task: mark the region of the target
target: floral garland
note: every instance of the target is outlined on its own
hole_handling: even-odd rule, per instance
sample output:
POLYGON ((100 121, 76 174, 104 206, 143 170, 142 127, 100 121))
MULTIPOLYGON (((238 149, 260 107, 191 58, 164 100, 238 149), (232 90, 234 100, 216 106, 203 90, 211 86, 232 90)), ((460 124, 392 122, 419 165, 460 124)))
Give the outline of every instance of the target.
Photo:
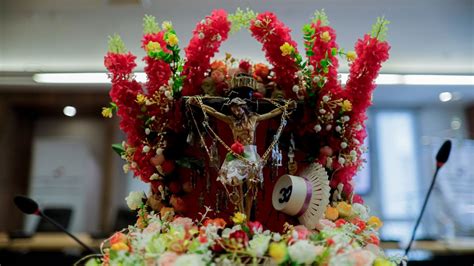
POLYGON ((265 53, 267 59, 273 66, 273 71, 275 74, 275 82, 285 91, 285 96, 293 98, 292 87, 296 83, 295 76, 298 69, 294 59, 285 55, 292 53, 297 55, 296 42, 292 40, 290 34, 291 30, 280 21, 277 18, 274 13, 266 12, 256 16, 256 18, 252 20, 249 28, 253 37, 263 45, 262 49, 265 53), (287 51, 282 53, 282 46, 289 49, 287 51))
POLYGON ((200 86, 205 77, 205 73, 210 69, 210 60, 218 51, 221 43, 227 39, 231 24, 227 17, 226 11, 222 10, 215 10, 207 17, 197 24, 192 37, 188 46, 185 50, 186 54, 186 62, 184 65, 183 74, 186 78, 186 81, 183 85, 182 94, 185 96, 197 95, 202 93, 200 86))
POLYGON ((240 265, 244 264, 297 265, 359 265, 392 266, 398 265, 402 258, 398 257, 387 257, 379 246, 378 230, 383 224, 376 216, 369 216, 366 206, 356 203, 352 205, 340 201, 335 208, 328 209, 325 219, 321 220, 317 231, 311 231, 302 226, 286 225, 282 233, 270 232, 258 221, 249 221, 243 213, 237 213, 232 217, 230 226, 223 218, 210 218, 206 217, 210 211, 209 207, 199 220, 194 221, 189 218, 176 216, 169 210, 159 213, 147 213, 139 196, 127 199, 132 208, 140 208, 140 215, 135 225, 129 227, 127 232, 118 232, 105 241, 101 248, 103 256, 101 260, 91 259, 87 265, 194 265, 240 265))

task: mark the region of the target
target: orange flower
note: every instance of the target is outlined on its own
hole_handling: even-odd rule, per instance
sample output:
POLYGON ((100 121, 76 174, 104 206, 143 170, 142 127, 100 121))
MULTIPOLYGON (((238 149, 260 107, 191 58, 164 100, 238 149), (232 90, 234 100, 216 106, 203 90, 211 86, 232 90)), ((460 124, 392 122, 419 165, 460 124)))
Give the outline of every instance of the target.
POLYGON ((337 209, 338 208, 335 208, 330 206, 326 209, 325 213, 325 217, 330 220, 334 221, 339 217, 339 213, 337 209))
POLYGON ((227 72, 227 68, 224 62, 219 60, 216 60, 211 63, 211 70, 214 71, 218 70, 225 74, 226 76, 227 72))
POLYGON ((336 207, 338 212, 341 217, 349 217, 351 214, 352 210, 352 206, 349 204, 343 201, 341 202, 339 202, 336 207))

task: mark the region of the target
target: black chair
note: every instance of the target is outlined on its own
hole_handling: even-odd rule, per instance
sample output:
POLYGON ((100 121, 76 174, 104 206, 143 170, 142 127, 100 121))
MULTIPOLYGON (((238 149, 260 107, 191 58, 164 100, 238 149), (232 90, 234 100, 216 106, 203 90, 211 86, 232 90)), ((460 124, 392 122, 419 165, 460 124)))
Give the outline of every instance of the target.
MULTIPOLYGON (((58 223, 66 229, 69 230, 69 227, 72 215, 72 209, 70 208, 45 208, 43 211, 44 214, 52 219, 58 223)), ((60 230, 58 229, 53 225, 44 219, 40 219, 38 223, 36 228, 36 232, 60 232, 60 230)))

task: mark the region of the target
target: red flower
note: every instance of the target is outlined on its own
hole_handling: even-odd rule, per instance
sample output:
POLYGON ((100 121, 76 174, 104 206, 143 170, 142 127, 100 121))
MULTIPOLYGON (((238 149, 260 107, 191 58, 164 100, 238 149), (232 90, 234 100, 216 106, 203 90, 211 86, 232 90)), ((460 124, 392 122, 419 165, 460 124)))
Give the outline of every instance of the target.
POLYGON ((248 246, 249 239, 247 234, 242 230, 237 230, 229 235, 229 239, 234 239, 237 243, 241 243, 244 247, 248 246))
POLYGON ((241 60, 239 64, 239 68, 245 73, 250 74, 251 67, 252 67, 250 63, 249 62, 245 60, 241 60))
POLYGON ((251 234, 256 234, 254 233, 262 232, 263 230, 263 226, 260 222, 256 221, 252 222, 250 220, 247 224, 250 230, 251 234))
POLYGON ((343 219, 339 219, 335 221, 335 223, 336 227, 340 227, 345 224, 347 223, 347 221, 343 219))
POLYGON ((367 242, 378 246, 380 243, 380 239, 374 234, 370 234, 368 240, 367 238, 367 242))
POLYGON ((187 48, 185 48, 186 58, 187 59, 183 68, 182 75, 186 77, 182 91, 182 96, 190 96, 202 93, 201 92, 201 85, 206 73, 210 68, 210 59, 217 53, 222 42, 227 39, 231 24, 227 17, 226 11, 222 10, 214 10, 211 15, 206 17, 203 21, 205 23, 198 23, 193 33, 193 35, 187 48))
POLYGON ((211 219, 209 218, 205 220, 203 224, 205 226, 207 226, 211 224, 219 228, 224 228, 226 224, 225 220, 221 218, 217 218, 211 219))
POLYGON ((244 150, 244 147, 240 142, 236 141, 233 145, 232 143, 231 149, 233 152, 240 155, 243 154, 244 150))
POLYGON ((363 198, 359 195, 357 194, 356 193, 353 197, 353 203, 356 203, 363 204, 364 202, 363 198))
POLYGON ((253 21, 252 19, 250 29, 253 37, 263 45, 262 49, 265 53, 267 59, 273 66, 273 70, 275 74, 275 79, 277 83, 285 92, 288 97, 295 96, 292 90, 293 85, 296 83, 295 75, 298 70, 297 65, 292 57, 288 56, 283 56, 280 48, 284 43, 288 43, 295 48, 295 53, 298 53, 296 46, 296 42, 292 39, 290 34, 291 30, 276 17, 274 13, 268 12, 260 13, 253 21))
POLYGON ((111 245, 122 242, 125 243, 127 243, 127 236, 124 234, 120 232, 116 232, 110 239, 110 243, 111 245))
POLYGON ((353 224, 357 226, 359 228, 355 230, 355 233, 358 234, 362 233, 365 230, 366 226, 366 222, 362 220, 359 218, 355 218, 350 222, 353 224))
POLYGON ((326 244, 329 246, 333 245, 335 242, 332 238, 328 238, 327 240, 326 238, 326 244))
POLYGON ((175 165, 174 161, 169 160, 165 160, 162 164, 161 167, 162 169, 164 174, 166 175, 171 173, 175 169, 175 165))

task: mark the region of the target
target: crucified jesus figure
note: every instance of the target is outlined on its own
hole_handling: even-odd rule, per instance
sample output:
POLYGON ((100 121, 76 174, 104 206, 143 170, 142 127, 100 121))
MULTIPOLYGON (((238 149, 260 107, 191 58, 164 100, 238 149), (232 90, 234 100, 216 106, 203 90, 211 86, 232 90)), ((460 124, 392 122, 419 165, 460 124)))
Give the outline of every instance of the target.
MULTIPOLYGON (((243 147, 243 155, 238 157, 232 156, 227 156, 222 165, 219 171, 218 180, 225 185, 229 185, 234 187, 238 187, 242 190, 242 184, 245 182, 247 191, 257 187, 257 183, 263 181, 263 176, 262 172, 263 166, 263 162, 266 158, 261 159, 257 152, 257 148, 255 144, 255 135, 256 129, 260 121, 270 119, 280 115, 288 109, 292 109, 296 107, 296 103, 292 101, 287 102, 284 106, 280 106, 265 114, 258 114, 249 111, 246 101, 239 98, 233 98, 228 104, 231 114, 227 115, 220 112, 209 106, 197 101, 196 99, 191 98, 190 103, 201 108, 202 111, 226 123, 232 131, 234 143, 240 143, 243 147)), ((241 201, 237 198, 232 200, 232 194, 230 200, 233 202, 241 201)), ((244 196, 242 191, 236 194, 244 196)), ((251 206, 246 206, 247 212, 251 206)))

